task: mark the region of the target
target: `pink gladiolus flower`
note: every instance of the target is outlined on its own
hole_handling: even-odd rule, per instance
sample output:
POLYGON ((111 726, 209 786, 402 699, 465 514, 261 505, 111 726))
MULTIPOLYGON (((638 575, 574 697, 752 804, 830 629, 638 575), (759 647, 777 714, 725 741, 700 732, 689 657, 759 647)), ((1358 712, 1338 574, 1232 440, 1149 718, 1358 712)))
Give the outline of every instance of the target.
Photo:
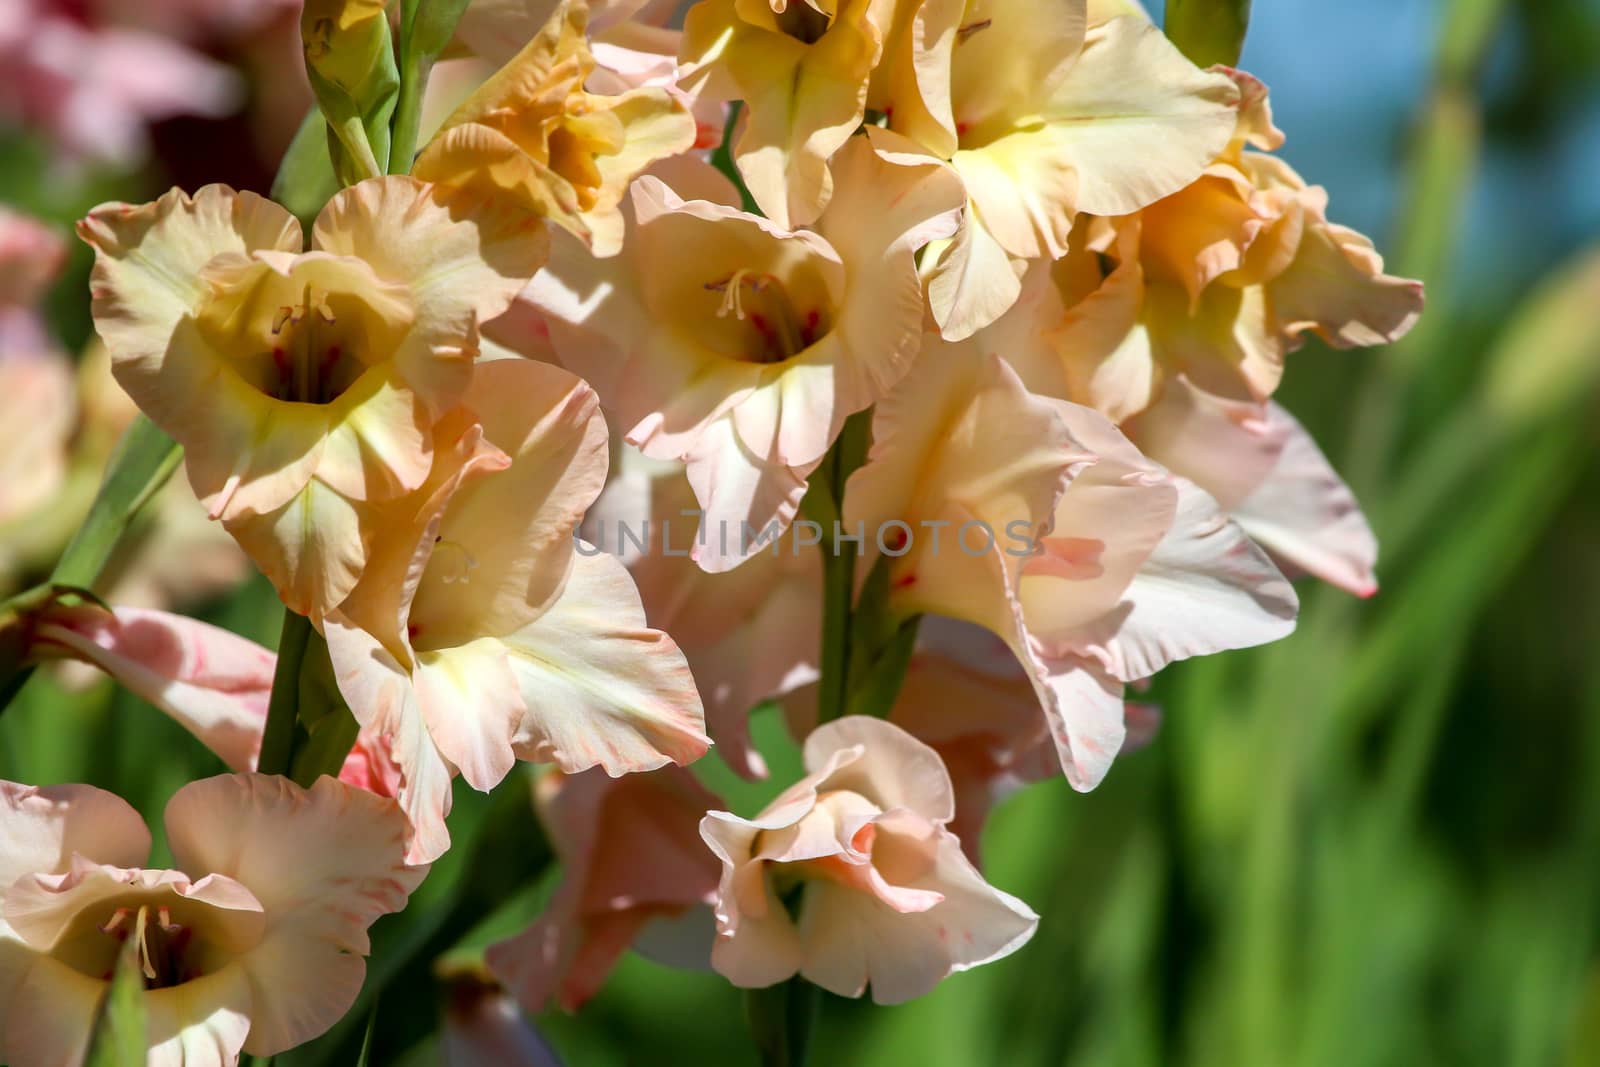
POLYGON ((1062 257, 1079 213, 1114 215, 1132 212, 1191 183, 1228 141, 1239 96, 1227 77, 1195 68, 1144 16, 1100 18, 1113 12, 1075 0, 1040 5, 1023 0, 929 0, 898 4, 882 63, 874 73, 867 101, 896 129, 955 167, 970 197, 960 233, 924 261, 931 311, 947 339, 962 340, 1000 316, 1018 296, 1017 269, 1023 260, 1062 257))
POLYGON ((700 833, 724 866, 717 904, 718 937, 712 953, 713 966, 737 986, 762 987, 799 975, 842 996, 860 996, 870 984, 874 1001, 894 1004, 925 994, 947 975, 1007 956, 1031 938, 1038 917, 1020 901, 984 882, 946 826, 954 816, 954 794, 948 774, 935 751, 883 720, 852 716, 819 727, 805 742, 806 777, 784 792, 753 821, 720 811, 707 814, 700 833))
POLYGON ((525 932, 490 947, 486 958, 491 969, 529 1013, 542 1011, 551 1001, 572 1012, 597 992, 625 949, 652 924, 672 922, 715 901, 720 868, 696 833, 702 817, 721 802, 683 768, 667 767, 660 770, 613 779, 592 770, 572 777, 553 772, 541 778, 536 788, 538 808, 564 872, 559 889, 540 917, 525 932))
POLYGON ((1119 423, 1156 402, 1167 382, 1181 373, 1194 386, 1228 399, 1265 402, 1281 380, 1285 356, 1310 332, 1338 348, 1383 344, 1405 335, 1421 313, 1422 283, 1389 275, 1368 238, 1328 220, 1326 190, 1310 185, 1269 151, 1281 145, 1284 136, 1272 123, 1265 86, 1244 72, 1218 68, 1238 84, 1242 101, 1232 139, 1195 181, 1135 213, 1089 221, 1047 273, 1059 305, 1042 320, 1056 353, 1055 385, 1028 374, 1030 387, 1088 404, 1119 423))
POLYGON ((49 335, 35 307, 59 272, 65 257, 65 243, 55 232, 36 220, 0 207, 0 422, 9 432, 4 447, 0 447, 0 523, 23 515, 52 496, 65 478, 68 440, 75 420, 71 365, 49 335))
MULTIPOLYGON (((236 634, 193 619, 155 610, 119 606, 112 614, 93 607, 52 607, 32 622, 33 656, 44 659, 68 657, 95 667, 178 722, 236 772, 256 769, 276 665, 274 653, 236 634)), ((360 734, 341 771, 339 780, 382 796, 396 796, 400 774, 383 739, 366 730, 360 734)))

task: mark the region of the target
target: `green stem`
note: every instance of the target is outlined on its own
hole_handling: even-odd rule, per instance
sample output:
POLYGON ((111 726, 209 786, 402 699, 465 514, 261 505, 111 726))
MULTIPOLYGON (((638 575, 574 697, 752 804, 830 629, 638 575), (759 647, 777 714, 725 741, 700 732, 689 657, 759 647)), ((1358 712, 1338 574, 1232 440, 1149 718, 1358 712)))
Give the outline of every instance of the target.
POLYGON ((269 706, 257 768, 263 774, 288 775, 293 764, 301 672, 314 632, 309 619, 292 611, 285 609, 269 706))
POLYGON ((803 978, 797 976, 768 988, 746 990, 744 999, 746 1015, 756 1040, 763 1067, 802 1067, 806 1062, 812 1029, 820 999, 818 987, 803 978))
POLYGON ((840 551, 832 535, 841 514, 845 485, 849 477, 864 461, 870 434, 870 411, 851 416, 822 464, 814 472, 802 505, 805 516, 824 530, 819 547, 823 554, 824 582, 824 605, 818 690, 818 724, 843 716, 847 708, 852 634, 852 605, 855 570, 853 553, 840 551))
POLYGON ((139 414, 131 424, 115 450, 100 489, 85 520, 64 551, 51 576, 51 583, 94 590, 119 544, 142 507, 163 487, 182 461, 182 449, 145 416, 139 414))
POLYGON ((422 104, 433 58, 417 47, 416 26, 419 9, 425 0, 404 0, 402 7, 399 52, 401 66, 399 91, 392 127, 392 138, 387 170, 389 174, 408 174, 413 163, 419 137, 422 104))
MULTIPOLYGON (((47 583, 7 601, 12 604, 47 589, 74 588, 94 593, 116 551, 142 508, 165 484, 182 460, 182 449, 143 415, 138 415, 118 443, 88 513, 57 562, 47 583)), ((28 653, 24 637, 20 646, 9 644, 0 654, 0 714, 4 712, 32 676, 34 666, 21 664, 28 653)))

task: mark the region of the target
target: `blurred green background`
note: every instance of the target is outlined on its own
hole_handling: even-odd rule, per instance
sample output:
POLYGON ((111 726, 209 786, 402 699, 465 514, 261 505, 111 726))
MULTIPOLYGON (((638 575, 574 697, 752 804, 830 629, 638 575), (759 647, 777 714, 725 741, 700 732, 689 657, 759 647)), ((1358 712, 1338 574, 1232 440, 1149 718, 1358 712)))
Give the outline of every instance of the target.
MULTIPOLYGON (((1290 162, 1332 193, 1331 217, 1375 236, 1392 272, 1426 279, 1429 309, 1412 337, 1389 350, 1337 354, 1310 346, 1295 355, 1280 399, 1303 420, 1354 484, 1380 534, 1382 592, 1366 603, 1307 584, 1299 632, 1279 645, 1179 665, 1158 677, 1150 697, 1167 711, 1157 742, 1120 762, 1100 790, 1077 796, 1060 779, 1030 788, 997 810, 983 844, 989 877, 1043 915, 1038 936, 1011 959, 950 980, 921 1002, 889 1009, 829 998, 820 1017, 815 1062, 832 1064, 1345 1067, 1399 1064, 1523 1067, 1600 1064, 1600 403, 1600 8, 1582 0, 1356 0, 1320 5, 1259 0, 1242 64, 1269 83, 1290 162)), ((521 788, 511 782, 490 798, 458 789, 454 848, 404 914, 380 922, 368 995, 339 1030, 279 1064, 350 1064, 376 999, 376 1063, 437 1063, 435 957, 462 959, 536 910, 550 880, 528 881, 545 856, 521 788)), ((0 778, 100 783, 155 813, 180 783, 222 766, 167 719, 105 686, 78 696, 41 677, 0 721, 0 778)), ((680 974, 630 955, 604 992, 576 1016, 547 1015, 539 1026, 571 1064, 755 1063, 737 992, 713 975, 680 974)), ((275 159, 218 122, 179 120, 156 130, 158 160, 142 172, 53 181, 41 146, 13 133, 4 139, 0 199, 65 222, 100 198, 142 199, 169 184, 224 180, 265 191, 275 159)), ((201 614, 271 644, 279 609, 257 582, 201 614)), ((74 348, 88 336, 85 249, 49 302, 57 331, 74 348)), ((779 785, 797 760, 770 710, 756 719, 779 785)), ((737 786, 720 774, 735 807, 748 814, 772 790, 737 786)))

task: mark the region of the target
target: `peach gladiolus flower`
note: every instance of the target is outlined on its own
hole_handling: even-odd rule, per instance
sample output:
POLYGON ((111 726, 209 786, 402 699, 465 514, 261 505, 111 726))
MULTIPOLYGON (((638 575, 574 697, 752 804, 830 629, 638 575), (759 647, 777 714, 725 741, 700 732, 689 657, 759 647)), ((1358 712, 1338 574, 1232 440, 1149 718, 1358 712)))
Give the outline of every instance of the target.
POLYGON ((857 997, 870 985, 876 1003, 899 1003, 925 994, 947 975, 1007 956, 1031 938, 1038 919, 1024 903, 984 882, 946 826, 954 816, 954 796, 949 776, 935 751, 886 721, 852 715, 820 727, 807 738, 803 751, 808 775, 778 797, 753 821, 720 810, 706 815, 700 833, 724 866, 717 904, 718 937, 712 952, 712 966, 738 987, 765 987, 799 974, 837 995, 857 997))
POLYGON ((610 97, 587 91, 586 83, 595 66, 586 35, 587 7, 582 0, 562 0, 538 34, 446 120, 442 129, 417 159, 413 174, 452 187, 488 187, 508 194, 585 241, 596 256, 614 256, 621 248, 624 225, 619 205, 631 180, 657 160, 686 151, 696 143, 696 126, 683 101, 662 87, 635 88, 610 97))
POLYGON ((1021 0, 909 0, 898 7, 892 47, 874 78, 870 103, 888 116, 889 125, 953 164, 966 185, 969 203, 962 230, 926 267, 931 308, 947 339, 960 340, 993 321, 1017 298, 1017 260, 1062 257, 1077 214, 1122 215, 1136 210, 1191 183, 1229 141, 1238 94, 1229 78, 1195 68, 1146 18, 1116 17, 1090 27, 1085 0, 1040 5, 1021 0))
MULTIPOLYGON (((886 718, 938 753, 951 777, 957 813, 948 825, 973 863, 980 863, 981 833, 993 807, 1023 786, 1059 775, 1061 767, 1046 719, 1040 715, 1038 697, 1026 671, 1002 638, 971 623, 929 614, 921 620, 916 645, 902 685, 886 718)), ((1151 742, 1160 724, 1159 708, 1129 702, 1125 716, 1127 729, 1122 754, 1151 742)), ((784 695, 782 702, 791 735, 803 736, 814 727, 817 709, 814 686, 784 695)))
POLYGON ((697 828, 707 811, 722 803, 683 768, 668 768, 612 779, 594 770, 570 777, 554 771, 542 777, 536 787, 536 801, 564 875, 551 902, 527 930, 486 950, 489 967, 529 1013, 542 1012, 552 1001, 573 1012, 598 991, 624 951, 653 924, 674 922, 699 908, 703 913, 716 898, 720 866, 698 837, 697 828))
POLYGON ((1265 86, 1245 73, 1217 68, 1238 83, 1243 101, 1232 140, 1197 180, 1135 214, 1099 220, 1075 236, 1066 258, 1049 269, 1062 309, 1051 327, 1063 382, 1059 394, 1094 407, 1119 422, 1155 403, 1167 381, 1182 373, 1195 386, 1227 399, 1265 402, 1280 382, 1285 355, 1310 332, 1336 347, 1370 346, 1398 339, 1414 324, 1423 304, 1422 283, 1385 274, 1382 260, 1366 237, 1326 219, 1327 194, 1266 152, 1281 146, 1284 135, 1273 125, 1265 86))
POLYGON ((1173 660, 1271 641, 1291 632, 1298 605, 1290 584, 1204 491, 1147 460, 1110 422, 1086 407, 1030 394, 1007 363, 969 341, 953 346, 930 334, 916 373, 877 407, 869 461, 849 479, 844 506, 845 523, 879 529, 898 519, 911 535, 888 561, 891 609, 904 616, 931 612, 979 624, 1004 638, 1025 668, 1046 713, 1066 777, 1080 791, 1101 780, 1126 738, 1123 684, 1148 677, 1173 660))
POLYGON ((686 13, 680 54, 682 85, 706 99, 744 101, 746 119, 732 147, 734 160, 760 210, 780 229, 791 229, 815 222, 843 180, 831 171, 829 161, 863 122, 868 79, 882 52, 882 32, 876 21, 873 0, 702 0, 686 13))
POLYGON ((117 378, 144 412, 183 445, 190 483, 204 504, 235 533, 246 520, 267 533, 244 539, 246 548, 292 609, 317 617, 344 600, 361 571, 373 533, 357 522, 355 503, 392 499, 420 486, 431 470, 432 424, 458 400, 471 377, 479 323, 500 314, 545 259, 541 225, 521 211, 442 197, 434 187, 407 177, 368 180, 337 194, 318 216, 310 252, 303 252, 300 224, 284 209, 253 194, 208 185, 192 197, 176 190, 144 207, 104 204, 80 223, 79 234, 96 249, 93 310, 96 326, 110 351, 117 378))
POLYGON ((633 220, 625 254, 609 261, 558 252, 526 297, 544 312, 561 362, 592 382, 633 443, 652 459, 683 459, 705 517, 693 556, 706 570, 727 570, 760 545, 759 531, 782 532, 797 510, 808 473, 819 463, 849 415, 870 406, 907 372, 916 352, 924 307, 913 254, 931 238, 951 232, 962 197, 953 173, 884 130, 852 140, 833 160, 839 191, 815 230, 791 231, 722 203, 684 198, 650 175, 633 186, 633 220))
POLYGON ((593 391, 568 372, 547 364, 513 359, 481 363, 458 411, 441 424, 434 471, 419 492, 381 506, 374 518, 386 534, 351 597, 325 619, 324 630, 341 690, 361 724, 388 740, 405 779, 400 798, 417 831, 412 860, 433 859, 446 848, 450 777, 458 770, 473 787, 486 791, 502 781, 517 759, 550 762, 572 773, 597 765, 616 775, 696 759, 707 749, 701 705, 684 658, 668 636, 647 627, 637 593, 622 564, 605 555, 576 553, 573 531, 604 484, 607 434, 593 391))
POLYGON ((139 814, 117 797, 86 785, 31 787, 0 781, 0 1055, 14 1067, 51 1067, 80 1060, 120 950, 133 937, 144 976, 150 1062, 216 1067, 236 1063, 241 1051, 270 1056, 320 1035, 350 1009, 364 978, 369 926, 378 916, 400 910, 426 871, 402 864, 405 823, 394 803, 323 777, 309 791, 277 776, 225 775, 188 784, 166 806, 167 836, 178 870, 142 869, 152 840, 139 814))
MULTIPOLYGON (((679 0, 589 0, 587 32, 594 66, 585 83, 590 91, 603 97, 615 97, 635 88, 663 88, 686 104, 696 123, 695 149, 714 149, 723 142, 727 105, 683 86, 677 60, 682 32, 669 26, 680 5, 679 0)), ((457 23, 452 52, 463 51, 492 64, 495 69, 507 65, 522 47, 546 26, 553 8, 549 0, 473 0, 457 23)))
POLYGON ((585 517, 585 539, 622 560, 637 584, 649 623, 670 634, 681 647, 705 702, 707 725, 721 759, 738 774, 750 779, 767 777, 766 764, 749 737, 749 712, 761 701, 777 697, 816 680, 821 628, 821 556, 810 548, 781 538, 731 571, 708 574, 689 558, 695 542, 696 501, 682 464, 650 460, 630 446, 623 446, 607 487, 585 517))

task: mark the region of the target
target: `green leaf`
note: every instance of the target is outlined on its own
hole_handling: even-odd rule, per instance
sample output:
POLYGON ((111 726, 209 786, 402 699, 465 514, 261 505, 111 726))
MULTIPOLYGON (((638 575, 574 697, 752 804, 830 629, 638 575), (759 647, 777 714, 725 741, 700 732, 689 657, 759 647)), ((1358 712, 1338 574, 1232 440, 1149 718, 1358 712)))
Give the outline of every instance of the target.
POLYGON ((378 1002, 376 996, 373 1001, 356 1067, 368 1067, 370 1061, 374 1035, 377 1020, 378 1002))
POLYGON ((329 148, 327 123, 320 109, 313 106, 304 118, 283 159, 272 187, 271 198, 297 216, 308 231, 320 210, 339 189, 339 181, 334 171, 329 148))
POLYGON ((112 979, 99 1005, 89 1038, 85 1067, 143 1067, 146 1061, 148 1024, 144 998, 145 989, 139 963, 136 938, 130 937, 123 947, 112 979))
POLYGON ((1164 28, 1167 35, 1188 58, 1198 66, 1207 67, 1215 64, 1236 65, 1242 50, 1249 19, 1250 0, 1166 0, 1164 28))
POLYGON ((119 443, 88 516, 68 546, 51 575, 52 584, 93 590, 104 572, 117 545, 143 506, 163 487, 183 458, 180 446, 142 414, 136 417, 119 443))

